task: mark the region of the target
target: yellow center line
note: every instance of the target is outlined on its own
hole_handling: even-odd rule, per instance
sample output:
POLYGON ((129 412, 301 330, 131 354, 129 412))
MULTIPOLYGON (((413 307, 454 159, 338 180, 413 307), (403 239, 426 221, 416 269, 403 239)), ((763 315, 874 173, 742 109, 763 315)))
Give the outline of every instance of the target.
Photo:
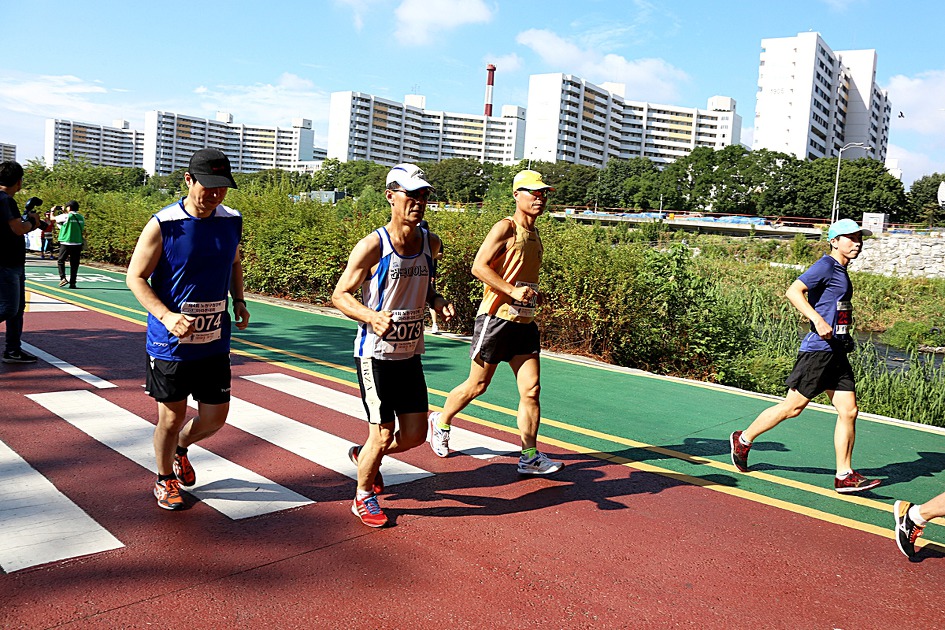
MULTIPOLYGON (((745 499, 886 537, 894 537, 895 533, 877 526, 715 482, 700 477, 672 471, 638 460, 633 460, 571 443, 542 436, 542 441, 555 446, 642 471, 656 474, 745 499)), ((840 501, 852 503, 884 512, 891 512, 891 506, 884 502, 855 495, 840 494, 834 490, 757 471, 741 473, 730 464, 669 449, 547 418, 541 417, 540 422, 569 432, 655 453, 696 465, 706 466, 755 478, 763 481, 840 501)), ((233 349, 233 353, 286 369, 328 380, 358 390, 358 384, 264 356, 251 351, 233 349)), ((348 373, 355 373, 354 368, 336 364, 298 353, 234 337, 233 342, 348 373)), ((518 429, 465 414, 458 414, 456 418, 518 436, 518 429)), ((65 301, 141 325, 146 325, 143 321, 74 301, 72 294, 65 294, 65 301)), ((514 417, 518 414, 516 410, 474 399, 472 405, 514 417)), ((144 311, 120 306, 85 296, 81 297, 90 301, 119 308, 143 316, 148 314, 144 311)), ((448 392, 429 387, 429 392, 446 398, 448 392)), ((944 550, 945 546, 929 541, 920 541, 919 546, 923 543, 944 550)), ((41 291, 35 291, 48 297, 60 297, 41 291)), ((943 524, 941 519, 933 519, 934 523, 943 524)), ((432 404, 431 409, 443 409, 432 404)))

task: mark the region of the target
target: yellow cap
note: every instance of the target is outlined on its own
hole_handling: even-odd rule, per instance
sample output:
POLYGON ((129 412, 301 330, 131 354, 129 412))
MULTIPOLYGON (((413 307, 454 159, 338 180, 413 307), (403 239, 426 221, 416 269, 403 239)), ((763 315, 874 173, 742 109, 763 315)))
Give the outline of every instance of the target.
POLYGON ((513 182, 513 191, 521 189, 532 190, 541 190, 539 189, 555 190, 554 188, 543 181, 541 174, 536 171, 530 170, 524 170, 515 175, 513 182))

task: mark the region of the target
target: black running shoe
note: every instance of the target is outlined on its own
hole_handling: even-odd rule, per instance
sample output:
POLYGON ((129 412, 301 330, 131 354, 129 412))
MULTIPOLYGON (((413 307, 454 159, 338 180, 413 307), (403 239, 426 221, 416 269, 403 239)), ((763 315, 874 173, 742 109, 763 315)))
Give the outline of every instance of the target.
POLYGON ((37 357, 21 349, 17 350, 11 351, 5 351, 1 360, 5 363, 34 363, 37 361, 37 357))
POLYGON ((915 546, 915 542, 918 537, 922 535, 924 527, 919 526, 910 518, 908 513, 913 504, 905 501, 901 501, 897 500, 894 505, 894 515, 896 523, 897 545, 902 553, 911 559, 916 553, 915 546))

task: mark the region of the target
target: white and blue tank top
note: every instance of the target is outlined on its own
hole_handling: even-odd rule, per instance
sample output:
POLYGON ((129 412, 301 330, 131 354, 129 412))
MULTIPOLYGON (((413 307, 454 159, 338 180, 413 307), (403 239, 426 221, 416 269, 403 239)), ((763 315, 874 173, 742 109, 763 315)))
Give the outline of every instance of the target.
POLYGON ((416 255, 405 257, 398 254, 393 247, 388 232, 382 227, 373 232, 378 238, 380 250, 380 260, 375 271, 362 285, 362 300, 366 306, 376 311, 389 311, 393 313, 391 330, 382 338, 378 337, 370 324, 360 323, 354 346, 354 357, 388 360, 405 359, 424 352, 423 330, 427 296, 434 269, 428 231, 420 227, 422 238, 422 250, 416 255))

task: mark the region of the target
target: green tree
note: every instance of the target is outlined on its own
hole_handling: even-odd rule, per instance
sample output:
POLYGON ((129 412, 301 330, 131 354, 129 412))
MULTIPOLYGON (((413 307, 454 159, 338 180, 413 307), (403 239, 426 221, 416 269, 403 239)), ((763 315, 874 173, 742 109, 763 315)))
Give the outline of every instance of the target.
POLYGON ((937 192, 941 182, 945 180, 945 174, 936 173, 921 177, 913 182, 907 195, 907 209, 901 214, 902 222, 922 222, 930 225, 942 225, 945 220, 945 215, 938 203, 937 192))

